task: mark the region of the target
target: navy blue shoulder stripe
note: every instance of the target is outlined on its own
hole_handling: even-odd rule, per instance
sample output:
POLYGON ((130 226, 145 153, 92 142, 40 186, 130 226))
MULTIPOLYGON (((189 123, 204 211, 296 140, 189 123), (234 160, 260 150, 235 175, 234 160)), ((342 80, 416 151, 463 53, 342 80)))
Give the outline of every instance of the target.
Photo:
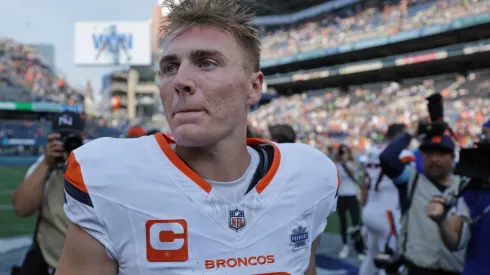
POLYGON ((91 207, 93 207, 93 203, 92 202, 89 194, 82 191, 77 188, 65 179, 64 183, 64 187, 67 194, 71 196, 74 199, 82 203, 91 207))

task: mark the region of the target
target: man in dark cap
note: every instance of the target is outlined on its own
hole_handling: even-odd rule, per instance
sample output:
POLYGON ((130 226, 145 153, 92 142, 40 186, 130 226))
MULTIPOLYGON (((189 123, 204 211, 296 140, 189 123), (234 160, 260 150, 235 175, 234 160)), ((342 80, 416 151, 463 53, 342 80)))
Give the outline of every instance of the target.
MULTIPOLYGON (((409 133, 404 133, 391 142, 380 156, 380 163, 384 173, 391 178, 399 190, 400 204, 402 215, 402 224, 401 235, 399 239, 399 250, 403 255, 408 267, 408 274, 415 274, 419 275, 430 274, 455 275, 462 271, 465 252, 465 247, 461 247, 459 251, 452 251, 446 247, 440 236, 438 224, 428 216, 426 208, 433 197, 447 197, 454 192, 458 192, 461 184, 461 178, 451 173, 455 154, 455 144, 452 138, 447 132, 443 134, 428 134, 421 138, 419 149, 421 153, 424 172, 420 173, 415 168, 400 161, 398 156, 409 144, 418 131, 414 129, 409 133)), ((457 201, 461 213, 467 214, 469 209, 462 199, 457 201)))
POLYGON ((52 133, 48 135, 44 153, 28 170, 23 181, 15 190, 12 197, 12 202, 15 213, 24 218, 39 213, 34 235, 32 247, 23 264, 21 274, 54 274, 63 248, 67 230, 68 221, 64 213, 64 184, 63 167, 67 157, 70 152, 83 144, 85 122, 78 113, 70 112, 62 112, 52 120, 52 133))
POLYGON ((455 169, 456 173, 463 175, 471 179, 470 183, 461 191, 461 196, 469 207, 469 216, 458 212, 460 210, 447 203, 447 198, 434 197, 427 207, 427 215, 436 221, 439 226, 441 237, 448 248, 455 250, 459 248, 467 246, 468 253, 466 254, 463 275, 485 274, 490 268, 490 236, 488 233, 490 230, 490 172, 488 168, 490 167, 490 142, 488 139, 490 128, 490 121, 483 125, 482 134, 481 138, 474 148, 466 148, 461 150, 459 161, 455 169))

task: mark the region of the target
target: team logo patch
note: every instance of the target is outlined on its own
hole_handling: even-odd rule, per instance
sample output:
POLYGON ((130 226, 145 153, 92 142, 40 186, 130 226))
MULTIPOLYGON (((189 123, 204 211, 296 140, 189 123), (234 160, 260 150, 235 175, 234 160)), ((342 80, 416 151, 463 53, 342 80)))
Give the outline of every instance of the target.
POLYGON ((229 227, 234 230, 238 232, 240 230, 245 227, 245 216, 244 211, 236 209, 229 212, 229 227))
POLYGON ((292 234, 290 234, 290 242, 293 247, 293 250, 296 250, 307 247, 307 242, 309 238, 309 233, 306 227, 300 226, 297 228, 292 230, 292 234))
POLYGON ((181 220, 150 220, 146 222, 146 257, 149 262, 180 262, 188 260, 188 239, 187 224, 186 220, 179 219, 181 220))

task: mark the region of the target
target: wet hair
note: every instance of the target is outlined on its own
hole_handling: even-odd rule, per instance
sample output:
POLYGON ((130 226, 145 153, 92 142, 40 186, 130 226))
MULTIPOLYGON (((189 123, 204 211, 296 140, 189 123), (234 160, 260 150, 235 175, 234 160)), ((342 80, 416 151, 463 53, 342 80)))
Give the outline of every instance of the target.
POLYGON ((240 5, 240 0, 193 0, 171 1, 166 0, 163 5, 169 9, 169 13, 162 23, 160 29, 165 35, 165 41, 170 37, 179 36, 193 26, 199 26, 216 27, 227 31, 233 34, 245 53, 246 64, 255 72, 260 71, 260 62, 261 48, 260 33, 253 24, 255 17, 254 11, 244 5, 240 5))

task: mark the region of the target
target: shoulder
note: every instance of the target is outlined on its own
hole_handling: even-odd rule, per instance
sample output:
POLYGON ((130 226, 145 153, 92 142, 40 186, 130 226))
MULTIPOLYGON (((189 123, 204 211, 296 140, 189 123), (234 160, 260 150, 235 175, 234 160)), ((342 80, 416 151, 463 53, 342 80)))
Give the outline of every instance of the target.
POLYGON ((74 150, 74 154, 75 154, 78 161, 83 161, 84 159, 88 159, 91 161, 112 157, 116 155, 123 157, 123 153, 129 153, 140 150, 145 147, 150 143, 156 143, 155 137, 151 136, 143 136, 145 137, 131 139, 125 138, 115 138, 105 137, 96 139, 86 143, 78 149, 74 150))
POLYGON ((145 161, 146 152, 153 151, 156 145, 156 141, 154 137, 147 136, 133 139, 111 138, 100 138, 89 142, 77 149, 73 151, 68 159, 65 170, 65 178, 70 182, 82 182, 91 193, 97 193, 97 190, 112 183, 117 181, 121 174, 130 170, 134 171, 138 165, 144 165, 145 161))
POLYGON ((24 179, 27 179, 34 171, 42 162, 44 159, 44 155, 40 155, 42 156, 39 156, 35 163, 32 164, 28 169, 25 174, 24 179))
POLYGON ((332 160, 328 157, 322 152, 315 148, 309 145, 300 143, 290 143, 288 144, 276 144, 280 151, 282 160, 288 163, 293 162, 304 167, 310 167, 313 169, 317 169, 321 166, 324 170, 327 166, 335 169, 335 165, 332 160))
POLYGON ((332 160, 322 152, 311 146, 299 143, 293 143, 289 144, 277 144, 281 154, 281 164, 291 177, 300 178, 302 182, 301 185, 303 188, 310 187, 315 190, 336 191, 339 185, 338 169, 332 160))
POLYGON ((400 153, 399 159, 404 163, 407 163, 415 161, 415 156, 413 152, 409 150, 405 149, 400 153))

